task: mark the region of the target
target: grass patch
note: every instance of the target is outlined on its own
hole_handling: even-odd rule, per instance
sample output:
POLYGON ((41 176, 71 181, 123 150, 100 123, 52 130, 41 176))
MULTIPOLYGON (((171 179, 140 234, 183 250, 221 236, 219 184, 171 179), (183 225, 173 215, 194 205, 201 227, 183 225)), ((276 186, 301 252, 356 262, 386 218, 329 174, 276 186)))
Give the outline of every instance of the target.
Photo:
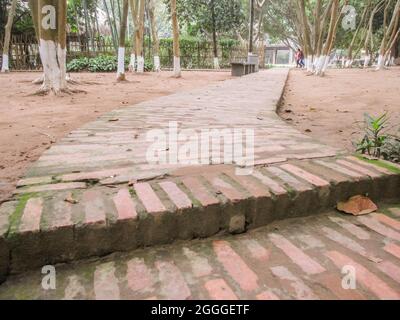
POLYGON ((379 167, 386 169, 394 173, 399 174, 400 174, 400 169, 394 165, 392 165, 389 163, 385 161, 369 159, 366 158, 361 155, 355 155, 357 158, 367 163, 372 164, 379 167))
POLYGON ((10 222, 9 235, 15 234, 18 230, 18 229, 20 222, 22 216, 26 205, 29 199, 34 197, 35 195, 36 197, 36 193, 26 193, 28 194, 24 194, 20 197, 13 213, 11 214, 9 222, 10 222))

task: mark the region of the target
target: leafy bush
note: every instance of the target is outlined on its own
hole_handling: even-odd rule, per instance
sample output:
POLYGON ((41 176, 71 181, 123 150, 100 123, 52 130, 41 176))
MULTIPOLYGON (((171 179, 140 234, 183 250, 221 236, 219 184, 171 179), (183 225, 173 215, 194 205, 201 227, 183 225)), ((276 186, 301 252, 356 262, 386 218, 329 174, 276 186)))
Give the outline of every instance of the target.
MULTIPOLYGON (((78 72, 82 71, 97 72, 116 72, 118 66, 117 57, 108 55, 102 55, 92 58, 83 57, 72 59, 67 65, 67 72, 78 72)), ((145 61, 145 68, 144 68, 146 72, 152 71, 154 67, 152 62, 145 61)), ((125 57, 125 67, 127 68, 129 64, 129 57, 125 57)))
POLYGON ((367 154, 374 157, 378 158, 382 158, 394 162, 400 162, 400 138, 393 135, 388 134, 386 131, 389 120, 387 113, 386 113, 376 118, 371 116, 365 113, 365 134, 361 141, 356 144, 357 151, 363 154, 367 154))
POLYGON ((76 72, 84 70, 87 70, 89 65, 89 59, 85 57, 77 59, 74 59, 70 62, 67 65, 67 70, 70 72, 76 72))

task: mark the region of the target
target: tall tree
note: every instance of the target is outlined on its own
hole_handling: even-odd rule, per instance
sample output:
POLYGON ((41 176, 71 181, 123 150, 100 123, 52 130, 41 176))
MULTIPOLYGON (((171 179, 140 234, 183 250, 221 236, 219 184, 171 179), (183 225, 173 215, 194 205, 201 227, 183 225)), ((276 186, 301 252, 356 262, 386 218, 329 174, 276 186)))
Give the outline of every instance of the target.
POLYGON ((173 64, 174 72, 174 76, 178 78, 181 77, 180 51, 179 32, 179 26, 178 22, 177 11, 176 0, 170 0, 171 10, 172 29, 173 31, 173 52, 174 60, 173 64))
POLYGON ((125 71, 125 46, 126 36, 127 22, 129 7, 129 1, 127 0, 123 0, 122 17, 121 16, 120 27, 119 41, 118 56, 117 81, 124 81, 126 80, 125 71))
POLYGON ((5 34, 3 48, 2 65, 1 72, 8 72, 9 70, 9 60, 10 42, 12 26, 16 9, 17 4, 17 0, 12 0, 11 5, 8 11, 8 18, 7 23, 5 27, 5 34))
POLYGON ((148 9, 151 29, 153 48, 154 70, 154 71, 159 72, 161 69, 159 53, 160 46, 159 41, 157 24, 156 20, 155 7, 155 0, 149 0, 148 9))
POLYGON ((144 56, 144 27, 145 5, 145 0, 138 0, 138 8, 137 12, 138 16, 137 20, 137 24, 136 28, 139 29, 135 33, 136 50, 137 66, 137 72, 139 73, 143 73, 144 71, 144 63, 145 65, 144 56))
POLYGON ((42 61, 44 74, 44 81, 39 93, 45 93, 52 92, 57 95, 64 91, 67 91, 66 70, 66 31, 67 9, 67 0, 30 0, 30 6, 33 10, 32 15, 38 31, 38 39, 40 55, 42 61))

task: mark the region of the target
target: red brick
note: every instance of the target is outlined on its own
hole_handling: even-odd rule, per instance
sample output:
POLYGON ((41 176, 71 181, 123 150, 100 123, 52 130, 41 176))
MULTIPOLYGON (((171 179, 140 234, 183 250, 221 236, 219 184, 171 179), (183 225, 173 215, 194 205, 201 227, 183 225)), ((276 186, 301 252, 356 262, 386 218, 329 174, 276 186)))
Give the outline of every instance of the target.
POLYGON ((115 275, 115 271, 114 262, 106 263, 97 266, 94 275, 94 292, 96 300, 120 300, 120 292, 117 279, 115 275))
POLYGON ((281 166, 280 167, 293 174, 301 178, 318 187, 323 187, 328 186, 331 184, 329 182, 323 179, 304 170, 296 166, 289 164, 285 164, 281 166))
POLYGON ((229 171, 230 172, 226 172, 227 175, 247 190, 253 197, 258 198, 267 197, 271 196, 269 192, 256 180, 255 179, 248 176, 245 176, 237 175, 233 172, 229 171))
POLYGON ((276 295, 273 293, 268 291, 264 291, 256 296, 256 299, 259 300, 267 301, 272 300, 280 300, 280 298, 276 295))
POLYGON ((73 189, 85 189, 87 184, 79 182, 75 182, 77 183, 60 183, 56 184, 42 185, 34 186, 26 188, 18 189, 14 192, 16 194, 33 193, 49 191, 57 191, 73 189))
POLYGON ((243 239, 241 242, 249 251, 252 257, 253 258, 260 261, 265 262, 269 259, 270 253, 267 249, 262 246, 257 240, 251 239, 243 239))
POLYGON ((131 219, 136 220, 138 217, 137 210, 136 212, 135 204, 132 199, 132 198, 128 189, 121 189, 113 199, 115 206, 117 210, 118 218, 118 220, 127 220, 131 219))
POLYGON ((49 227, 52 229, 62 228, 72 226, 73 223, 71 218, 72 216, 72 210, 73 204, 69 203, 65 201, 66 198, 63 199, 59 197, 57 197, 53 199, 53 209, 52 207, 53 212, 51 216, 51 218, 49 222, 49 227))
POLYGON ((182 249, 184 254, 187 257, 191 265, 192 270, 194 275, 199 278, 202 277, 212 274, 213 270, 206 257, 201 256, 195 252, 186 247, 182 249))
POLYGON ((362 240, 369 240, 370 238, 370 234, 366 231, 359 227, 343 219, 336 217, 329 217, 329 219, 337 224, 359 239, 362 240))
POLYGON ((335 230, 327 227, 322 227, 322 230, 326 237, 331 240, 356 253, 368 259, 377 263, 381 262, 382 260, 373 256, 372 254, 367 253, 366 249, 358 243, 352 239, 348 237, 343 235, 335 230))
POLYGON ((272 273, 282 281, 286 281, 294 292, 295 298, 299 300, 318 300, 318 298, 308 286, 301 280, 294 275, 285 267, 279 266, 271 268, 272 273))
POLYGON ((215 189, 223 194, 226 198, 232 202, 237 202, 246 198, 247 197, 237 190, 229 183, 223 180, 216 175, 207 175, 207 174, 203 176, 211 183, 211 184, 215 189))
POLYGON ((40 224, 43 208, 43 198, 30 198, 27 202, 23 213, 19 227, 19 232, 38 232, 40 229, 40 224))
POLYGON ((366 226, 377 233, 382 235, 385 237, 400 241, 400 233, 397 232, 383 225, 376 220, 372 218, 368 217, 358 217, 358 220, 366 226))
POLYGON ((103 200, 103 196, 100 192, 96 191, 89 190, 84 193, 82 198, 85 211, 85 220, 86 224, 100 224, 104 225, 106 222, 106 213, 103 200))
POLYGON ((187 209, 192 207, 192 203, 188 196, 174 183, 169 181, 164 181, 166 182, 160 182, 159 184, 163 190, 164 190, 175 205, 178 209, 187 209))
POLYGON ((205 283, 205 287, 208 292, 209 296, 212 300, 238 300, 237 296, 236 296, 232 290, 228 285, 223 279, 213 279, 215 280, 210 280, 205 283))
POLYGON ((149 290, 153 285, 155 281, 152 275, 150 269, 146 265, 143 259, 135 258, 127 262, 127 274, 126 276, 127 280, 127 284, 130 290, 137 292, 143 290, 149 290))
POLYGON ((355 164, 351 162, 343 160, 337 160, 337 164, 338 163, 353 170, 357 171, 365 175, 369 176, 373 178, 378 178, 382 176, 382 174, 377 173, 373 171, 367 169, 361 166, 355 164))
POLYGON ((43 177, 38 177, 26 178, 22 179, 17 183, 17 187, 39 184, 48 184, 52 183, 53 180, 51 176, 45 176, 43 177))
POLYGON ((397 230, 400 231, 400 222, 387 216, 383 214, 373 214, 372 216, 380 222, 385 224, 388 226, 392 227, 392 228, 397 230))
POLYGON ((399 259, 400 259, 400 246, 397 245, 393 243, 388 243, 384 248, 385 251, 391 254, 399 259))
POLYGON ((312 190, 312 187, 307 184, 300 181, 291 175, 277 167, 267 167, 266 170, 277 177, 285 183, 289 185, 299 192, 302 192, 312 190))
POLYGON ((356 157, 352 156, 349 156, 345 158, 359 164, 360 165, 370 168, 375 169, 375 170, 388 175, 392 175, 395 174, 391 171, 382 167, 366 162, 361 160, 356 157))
POLYGON ((156 261, 155 264, 159 272, 159 280, 162 286, 161 292, 164 296, 170 300, 186 300, 191 298, 191 293, 180 270, 176 266, 173 262, 160 261, 156 261))
POLYGON ((252 175, 256 178, 258 179, 270 189, 274 194, 279 195, 285 194, 288 192, 277 182, 265 175, 258 171, 254 171, 252 175))
POLYGON ((112 177, 118 175, 132 173, 132 168, 115 168, 117 169, 113 169, 98 171, 90 172, 86 172, 67 174, 61 176, 61 180, 66 182, 79 181, 95 179, 100 179, 112 177))
POLYGON ((330 162, 319 160, 314 160, 315 163, 328 168, 332 170, 351 177, 353 178, 360 179, 364 177, 363 175, 357 172, 355 172, 351 170, 332 162, 330 162))
POLYGON ((343 300, 365 300, 366 298, 357 290, 353 290, 351 289, 347 290, 342 287, 342 278, 335 274, 321 274, 316 280, 315 278, 315 283, 323 286, 330 290, 338 299, 343 300))
POLYGON ((394 280, 400 284, 400 267, 396 266, 396 265, 389 261, 385 261, 377 265, 378 269, 394 280))
POLYGON ((223 265, 224 269, 228 272, 229 276, 238 283, 242 290, 247 291, 254 291, 258 289, 258 278, 256 274, 251 270, 243 260, 231 247, 228 242, 222 241, 213 241, 214 251, 217 256, 219 262, 223 265))
POLYGON ((326 254, 337 267, 341 269, 345 266, 351 266, 355 268, 356 273, 356 277, 357 283, 359 283, 365 288, 381 299, 400 299, 400 295, 396 291, 391 288, 383 281, 363 266, 357 263, 350 258, 336 251, 331 251, 326 254))
POLYGON ((188 188, 196 199, 205 207, 218 204, 219 203, 218 199, 211 195, 209 191, 207 189, 197 178, 191 177, 186 177, 181 179, 184 185, 188 188))
POLYGON ((326 270, 322 266, 307 255, 300 249, 295 246, 288 240, 282 236, 277 234, 270 234, 269 236, 274 245, 280 249, 297 265, 307 274, 312 275, 318 274, 323 272, 326 270))
POLYGON ((147 211, 147 212, 152 213, 161 213, 166 211, 166 209, 150 185, 151 184, 145 183, 139 183, 134 185, 134 188, 137 195, 143 204, 147 211))

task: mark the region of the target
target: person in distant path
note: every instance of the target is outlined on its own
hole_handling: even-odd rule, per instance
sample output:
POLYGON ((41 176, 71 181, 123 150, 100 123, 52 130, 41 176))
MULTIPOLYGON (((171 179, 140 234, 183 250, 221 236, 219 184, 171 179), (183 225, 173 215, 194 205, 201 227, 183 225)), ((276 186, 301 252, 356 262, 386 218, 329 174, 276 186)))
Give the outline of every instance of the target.
POLYGON ((297 66, 296 64, 297 69, 298 68, 304 68, 305 64, 304 63, 304 54, 300 48, 299 47, 298 52, 297 50, 295 57, 297 66))

